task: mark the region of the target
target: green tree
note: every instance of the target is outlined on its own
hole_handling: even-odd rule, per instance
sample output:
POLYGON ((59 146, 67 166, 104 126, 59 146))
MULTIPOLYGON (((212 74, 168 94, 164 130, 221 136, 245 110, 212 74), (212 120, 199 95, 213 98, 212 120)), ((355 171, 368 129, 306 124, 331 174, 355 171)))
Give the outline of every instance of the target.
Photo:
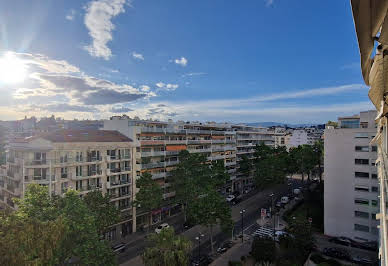
POLYGON ((322 166, 324 154, 324 146, 322 141, 320 140, 315 142, 312 148, 314 153, 314 161, 315 165, 318 165, 319 176, 320 184, 322 181, 322 173, 323 171, 322 166))
POLYGON ((148 243, 149 247, 146 248, 142 256, 143 261, 146 266, 175 266, 188 265, 192 244, 188 239, 183 236, 179 235, 175 235, 174 231, 171 227, 167 229, 163 229, 159 234, 151 234, 148 238, 148 243))
POLYGON ((251 171, 253 167, 252 164, 251 160, 249 159, 247 155, 243 155, 239 164, 240 168, 240 172, 246 177, 249 177, 251 175, 251 171))
POLYGON ((189 211, 189 217, 193 219, 196 223, 200 224, 209 228, 210 232, 211 249, 214 253, 213 240, 213 227, 218 224, 219 224, 224 231, 228 231, 231 230, 232 223, 231 215, 231 211, 230 207, 222 196, 214 189, 209 189, 207 191, 203 191, 204 194, 198 197, 193 203, 189 211))
POLYGON ((293 250, 295 254, 299 254, 301 257, 305 257, 311 252, 313 248, 315 243, 315 239, 312 234, 311 227, 310 223, 306 220, 304 221, 296 220, 291 222, 287 230, 289 235, 285 240, 287 246, 293 250))
POLYGON ((254 258, 257 262, 272 262, 275 260, 276 256, 276 248, 275 243, 272 239, 268 238, 268 239, 259 238, 255 238, 253 242, 252 243, 251 249, 251 253, 254 258))
POLYGON ((230 180, 230 176, 227 171, 224 165, 224 161, 222 160, 217 160, 211 164, 211 176, 212 186, 216 187, 215 188, 219 187, 223 185, 228 181, 230 180))
POLYGON ((145 172, 136 182, 136 186, 140 189, 136 194, 134 204, 137 208, 138 206, 148 212, 149 212, 149 221, 148 232, 153 221, 151 221, 152 217, 151 211, 161 207, 163 199, 163 192, 161 186, 154 181, 150 173, 145 172))
POLYGON ((109 195, 103 195, 101 191, 95 190, 86 194, 83 199, 86 204, 88 208, 96 219, 97 225, 97 229, 101 235, 103 233, 108 229, 108 227, 119 222, 120 220, 120 212, 114 205, 110 200, 111 199, 109 195))
MULTIPOLYGON (((173 188, 176 193, 175 198, 176 202, 182 204, 183 208, 184 217, 185 223, 187 220, 187 214, 193 202, 197 199, 199 195, 203 194, 203 189, 212 186, 217 182, 213 182, 211 176, 211 170, 204 155, 197 153, 190 153, 186 150, 182 150, 179 154, 179 163, 173 171, 171 177, 168 179, 171 183, 173 188)), ((215 180, 219 180, 217 176, 215 180)))
POLYGON ((116 265, 114 254, 106 241, 101 241, 97 225, 97 217, 94 216, 94 212, 89 209, 87 205, 79 196, 76 191, 70 190, 62 197, 49 197, 48 188, 36 184, 32 184, 27 187, 24 199, 17 201, 19 208, 14 214, 22 219, 30 219, 37 223, 55 223, 59 218, 63 223, 65 228, 58 242, 58 248, 53 249, 54 258, 55 264, 65 264, 71 261, 86 265, 116 265))
POLYGON ((314 169, 315 165, 314 156, 314 152, 312 146, 308 145, 299 145, 295 150, 295 159, 298 170, 302 175, 302 181, 304 181, 305 174, 307 174, 308 175, 308 179, 310 179, 311 171, 314 169))
POLYGON ((0 265, 51 265, 55 264, 55 252, 58 248, 65 230, 65 226, 62 218, 60 217, 51 221, 40 221, 36 218, 22 217, 8 210, 2 210, 0 213, 0 265))

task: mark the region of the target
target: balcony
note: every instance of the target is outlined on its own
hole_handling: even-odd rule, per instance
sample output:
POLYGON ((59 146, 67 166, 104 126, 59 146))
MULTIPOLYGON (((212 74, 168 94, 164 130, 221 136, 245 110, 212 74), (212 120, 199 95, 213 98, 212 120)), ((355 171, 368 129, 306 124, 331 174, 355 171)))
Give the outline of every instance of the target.
POLYGON ((225 143, 225 139, 214 139, 213 138, 212 143, 217 144, 221 144, 225 143))
POLYGON ((97 176, 102 175, 102 170, 96 170, 92 171, 88 171, 88 175, 89 177, 93 176, 97 176))
POLYGON ((152 174, 152 179, 153 179, 156 180, 154 179, 165 178, 166 177, 166 173, 164 172, 160 173, 152 174))
POLYGON ((121 180, 115 181, 117 180, 109 181, 111 182, 107 183, 107 187, 108 189, 110 188, 122 186, 129 185, 131 184, 130 178, 129 180, 121 180))
POLYGON ((165 143, 168 144, 186 144, 186 140, 165 140, 165 143))
POLYGON ((142 133, 165 133, 165 128, 158 128, 146 127, 142 127, 141 130, 142 133))
POLYGON ((224 155, 214 155, 216 156, 211 156, 207 158, 207 160, 211 160, 211 161, 223 159, 225 158, 224 155))
POLYGON ((165 153, 167 156, 170 155, 178 155, 180 151, 166 151, 165 153))
POLYGON ((141 164, 141 168, 144 169, 159 168, 161 168, 165 166, 165 163, 163 162, 158 162, 156 163, 151 163, 145 164, 141 164))
POLYGON ((210 152, 213 150, 209 148, 207 149, 189 149, 188 151, 191 153, 201 153, 210 152))
POLYGON ((86 161, 88 162, 92 162, 101 161, 102 159, 102 157, 100 156, 94 156, 92 157, 88 157, 86 161))
POLYGON ((145 157, 160 156, 164 156, 166 152, 164 151, 154 151, 150 152, 141 152, 141 157, 145 157))
POLYGON ((232 161, 234 162, 227 162, 226 161, 225 166, 229 166, 236 165, 236 161, 232 161))
POLYGON ((179 161, 177 160, 175 161, 171 161, 165 162, 166 164, 164 165, 168 166, 175 165, 179 163, 179 161))
POLYGON ((174 191, 172 192, 171 192, 163 194, 163 199, 169 198, 175 196, 176 192, 174 191))
POLYGON ((47 160, 45 159, 41 159, 43 160, 26 160, 24 163, 25 166, 44 166, 42 165, 46 166, 47 164, 47 160))

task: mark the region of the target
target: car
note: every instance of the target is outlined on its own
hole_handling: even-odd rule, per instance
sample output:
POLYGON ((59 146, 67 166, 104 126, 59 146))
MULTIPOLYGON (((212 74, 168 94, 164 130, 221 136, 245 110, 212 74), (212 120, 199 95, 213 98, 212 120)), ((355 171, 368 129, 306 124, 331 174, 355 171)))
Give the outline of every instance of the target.
POLYGON ((299 195, 301 193, 301 189, 297 188, 293 190, 293 192, 295 195, 299 195))
POLYGON ((281 203, 283 204, 287 204, 289 202, 289 198, 287 196, 283 196, 281 199, 281 203))
POLYGON ((279 208, 283 207, 282 206, 282 202, 280 201, 278 201, 275 206, 279 208))
POLYGON ((244 190, 244 194, 248 194, 251 190, 252 189, 246 188, 244 190))
POLYGON ((113 246, 112 245, 112 249, 115 254, 119 254, 125 252, 126 248, 126 247, 125 243, 120 243, 118 244, 117 244, 113 246))
POLYGON ((353 240, 350 239, 346 237, 331 237, 333 238, 329 239, 329 242, 338 244, 346 246, 352 246, 353 240))
POLYGON ((227 250, 233 246, 233 242, 231 241, 227 241, 223 243, 217 250, 218 253, 223 253, 227 251, 227 250))
POLYGON ((234 195, 236 197, 240 195, 241 193, 237 190, 236 190, 231 194, 234 195))
POLYGON ((334 247, 330 247, 328 248, 324 248, 323 253, 324 254, 328 256, 333 257, 338 259, 347 260, 351 260, 351 258, 349 254, 346 250, 334 247))
POLYGON ((170 227, 167 223, 163 223, 161 224, 155 229, 155 233, 159 234, 163 229, 166 229, 170 227))
POLYGON ((373 265, 373 261, 369 258, 368 257, 354 256, 356 257, 352 257, 352 262, 353 262, 359 265, 373 265))
POLYGON ((197 257, 192 259, 191 264, 193 266, 206 266, 210 264, 213 260, 210 256, 206 255, 204 255, 199 258, 197 257))
POLYGON ((235 196, 233 195, 228 195, 226 199, 227 202, 230 202, 235 199, 235 196))
POLYGON ((357 242, 357 246, 356 247, 367 250, 373 251, 377 251, 378 249, 378 243, 375 241, 371 241, 367 242, 357 242))
POLYGON ((235 197, 234 199, 229 202, 233 205, 240 203, 242 201, 242 197, 240 195, 239 197, 235 197))
POLYGON ((188 220, 183 224, 183 228, 186 230, 194 226, 195 225, 192 221, 188 220))

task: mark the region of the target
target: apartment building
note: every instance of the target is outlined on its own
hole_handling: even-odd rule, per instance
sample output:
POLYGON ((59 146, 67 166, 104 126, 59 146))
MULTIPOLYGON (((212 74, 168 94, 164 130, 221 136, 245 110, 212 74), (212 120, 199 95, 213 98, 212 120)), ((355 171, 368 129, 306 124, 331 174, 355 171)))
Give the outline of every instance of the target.
MULTIPOLYGON (((273 147, 275 146, 275 132, 263 127, 255 127, 243 125, 232 125, 232 129, 236 132, 236 148, 237 162, 241 161, 244 155, 250 159, 254 159, 254 153, 256 145, 264 144, 273 147)), ((242 173, 238 171, 239 169, 239 165, 237 165, 237 177, 233 184, 233 189, 241 192, 252 187, 253 183, 253 176, 246 176, 242 173)))
MULTIPOLYGON (((182 150, 187 150, 192 153, 200 153, 205 155, 210 163, 217 160, 223 160, 228 172, 230 175, 230 181, 224 189, 226 191, 231 191, 233 186, 233 182, 236 178, 236 133, 232 130, 230 125, 225 124, 190 122, 164 122, 147 120, 131 119, 126 116, 116 116, 108 120, 104 121, 104 130, 117 130, 123 134, 134 140, 134 144, 136 147, 136 164, 133 165, 136 172, 136 178, 139 178, 142 173, 146 172, 151 173, 153 177, 162 187, 164 191, 164 207, 151 213, 152 217, 151 219, 152 223, 157 223, 174 214, 180 211, 180 207, 172 203, 175 193, 168 182, 168 178, 171 174, 171 170, 179 163, 178 153, 182 150)), ((149 219, 149 214, 138 210, 136 214, 136 223, 138 228, 148 223, 149 219)))
POLYGON ((14 198, 22 198, 28 185, 33 183, 48 186, 50 194, 61 195, 71 188, 78 191, 81 196, 93 190, 100 190, 104 193, 112 196, 111 200, 122 212, 123 220, 118 226, 114 227, 108 236, 110 239, 114 238, 118 230, 124 236, 132 231, 132 198, 134 194, 133 187, 133 147, 131 139, 116 131, 98 130, 60 130, 58 131, 45 133, 32 137, 15 139, 10 142, 8 148, 6 165, 4 171, 0 171, 0 203, 15 209, 14 198))
POLYGON ((374 241, 378 239, 378 220, 376 220, 376 215, 379 210, 379 183, 377 177, 377 171, 375 166, 377 157, 377 148, 374 144, 370 144, 376 133, 376 125, 374 120, 376 116, 376 111, 366 111, 354 116, 338 118, 338 128, 329 126, 325 129, 324 136, 325 140, 324 145, 324 159, 325 171, 324 194, 324 230, 326 235, 335 236, 345 236, 357 240, 374 241))

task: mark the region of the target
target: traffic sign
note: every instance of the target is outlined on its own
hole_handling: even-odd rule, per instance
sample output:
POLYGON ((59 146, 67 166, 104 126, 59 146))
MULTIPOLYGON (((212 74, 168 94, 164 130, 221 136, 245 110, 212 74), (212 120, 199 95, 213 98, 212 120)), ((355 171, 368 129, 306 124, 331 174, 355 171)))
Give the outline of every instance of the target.
POLYGON ((265 208, 261 208, 261 217, 264 218, 266 217, 266 209, 265 208))

